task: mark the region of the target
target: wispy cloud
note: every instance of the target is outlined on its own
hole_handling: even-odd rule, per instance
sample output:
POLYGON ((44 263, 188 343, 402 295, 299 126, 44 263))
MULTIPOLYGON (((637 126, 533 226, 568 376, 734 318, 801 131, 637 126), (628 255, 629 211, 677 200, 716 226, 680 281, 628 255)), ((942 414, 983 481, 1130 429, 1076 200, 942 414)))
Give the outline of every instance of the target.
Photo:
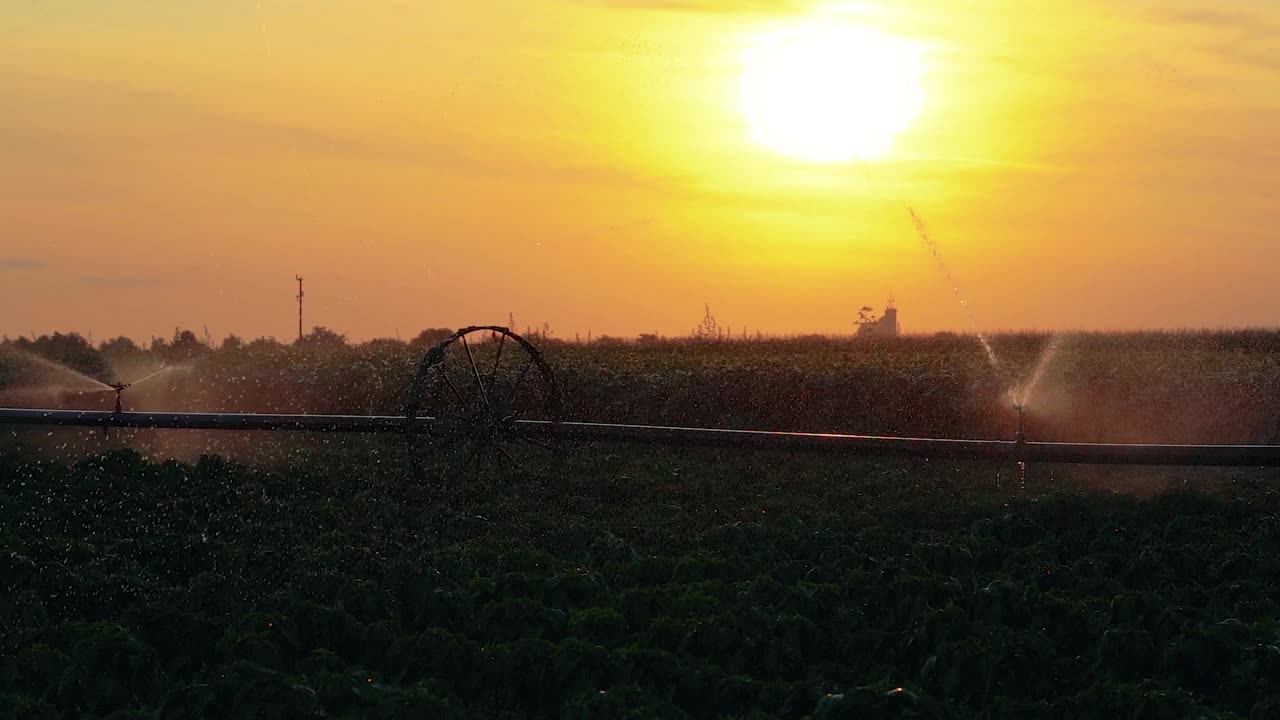
POLYGON ((42 269, 46 267, 45 263, 34 258, 22 256, 16 257, 0 257, 0 271, 12 271, 35 270, 42 269))
POLYGON ((775 14, 793 9, 812 5, 812 3, 802 3, 795 0, 582 0, 584 4, 631 10, 649 10, 728 14, 759 13, 775 14))
POLYGON ((578 4, 601 8, 625 11, 644 11, 726 16, 761 17, 799 17, 820 11, 853 16, 875 13, 881 9, 878 3, 849 0, 842 2, 824 2, 820 0, 575 0, 578 4))
POLYGON ((1202 47, 1225 63, 1271 72, 1280 71, 1280 6, 1270 0, 1263 2, 1249 0, 1226 7, 1203 7, 1178 0, 1167 0, 1163 2, 1145 5, 1138 16, 1143 22, 1192 28, 1202 34, 1202 47))
POLYGON ((1192 6, 1175 2, 1144 5, 1143 15, 1152 20, 1180 24, 1229 28, 1256 27, 1261 23, 1265 26, 1267 15, 1260 10, 1249 10, 1242 7, 1235 8, 1192 6))
POLYGON ((95 286, 139 287, 160 285, 166 283, 163 278, 139 275, 99 275, 95 276, 83 276, 77 279, 81 284, 95 286))
POLYGON ((540 158, 516 148, 490 147, 479 148, 445 140, 406 140, 344 129, 298 124, 214 107, 181 92, 134 87, 124 83, 0 71, 0 90, 27 97, 53 104, 52 98, 75 97, 78 105, 93 107, 94 114, 115 113, 139 114, 145 105, 149 117, 163 119, 146 135, 126 138, 127 142, 82 136, 69 130, 43 127, 27 127, 18 132, 0 126, 0 146, 51 148, 87 162, 97 156, 137 152, 141 146, 175 142, 190 145, 216 144, 235 152, 294 152, 318 157, 343 158, 385 166, 406 166, 483 176, 532 178, 542 182, 595 186, 605 184, 623 187, 650 188, 663 186, 671 178, 649 178, 626 169, 588 160, 571 160, 560 154, 540 158))

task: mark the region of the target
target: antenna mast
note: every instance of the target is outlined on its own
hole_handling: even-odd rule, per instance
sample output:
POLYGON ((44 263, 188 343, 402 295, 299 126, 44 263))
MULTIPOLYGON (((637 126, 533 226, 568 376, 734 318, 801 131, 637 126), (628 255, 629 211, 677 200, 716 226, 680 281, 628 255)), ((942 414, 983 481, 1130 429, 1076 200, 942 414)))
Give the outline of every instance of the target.
POLYGON ((296 280, 298 284, 298 293, 296 297, 298 304, 298 338, 300 341, 303 337, 303 300, 304 296, 303 287, 303 277, 300 275, 296 275, 296 280))

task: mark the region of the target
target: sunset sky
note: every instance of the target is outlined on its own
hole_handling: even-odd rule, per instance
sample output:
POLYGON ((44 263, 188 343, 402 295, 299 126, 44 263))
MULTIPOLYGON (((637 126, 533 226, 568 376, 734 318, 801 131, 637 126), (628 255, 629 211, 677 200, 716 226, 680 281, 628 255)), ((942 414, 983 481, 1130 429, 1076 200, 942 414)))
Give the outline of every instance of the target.
MULTIPOLYGON (((826 3, 777 0, 186 0, 3 0, 0 4, 0 333, 16 336, 60 330, 141 339, 207 325, 213 335, 294 337, 296 272, 307 277, 307 320, 359 339, 415 334, 424 327, 489 323, 550 324, 556 334, 685 334, 701 319, 704 302, 734 332, 849 332, 859 308, 896 295, 905 331, 968 330, 969 322, 911 222, 909 205, 924 219, 979 325, 989 329, 1280 326, 1280 4, 1273 0, 1001 0, 826 3), (878 92, 919 91, 919 106, 881 154, 837 160, 795 157, 761 142, 742 99, 748 51, 795 29, 850 28, 916 53, 916 77, 891 62, 865 62, 850 75, 822 71, 821 93, 871 118, 890 101, 878 92)), ((860 114, 828 139, 783 122, 782 134, 832 149, 862 126, 860 114)))

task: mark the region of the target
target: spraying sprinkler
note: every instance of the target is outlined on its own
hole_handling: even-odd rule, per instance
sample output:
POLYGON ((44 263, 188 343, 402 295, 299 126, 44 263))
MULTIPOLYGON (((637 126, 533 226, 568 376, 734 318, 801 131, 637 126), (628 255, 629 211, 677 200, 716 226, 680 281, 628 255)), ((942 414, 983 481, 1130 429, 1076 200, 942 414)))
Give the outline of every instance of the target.
POLYGON ((118 414, 123 412, 122 406, 121 395, 124 390, 130 387, 133 383, 109 383, 108 386, 115 391, 116 395, 114 412, 118 414))
POLYGON ((1028 441, 1025 432, 1025 403, 1018 402, 1013 405, 1018 413, 1018 424, 1015 440, 1019 445, 1024 444, 1028 441))

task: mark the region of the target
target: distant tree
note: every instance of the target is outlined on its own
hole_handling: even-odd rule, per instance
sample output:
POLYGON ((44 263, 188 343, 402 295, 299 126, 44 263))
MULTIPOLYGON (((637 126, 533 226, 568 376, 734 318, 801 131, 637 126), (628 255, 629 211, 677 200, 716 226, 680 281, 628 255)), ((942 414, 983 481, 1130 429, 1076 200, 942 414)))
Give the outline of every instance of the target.
POLYGON ((192 331, 175 328, 174 335, 167 348, 166 360, 178 362, 189 360, 207 355, 212 349, 192 331))
POLYGON ((692 331, 692 337, 697 340, 710 340, 719 339, 723 333, 715 317, 712 313, 708 304, 704 304, 705 312, 703 319, 692 331))
POLYGON ((128 337, 120 336, 113 339, 104 341, 99 345, 99 351, 108 357, 114 359, 132 358, 144 354, 144 350, 128 337))
POLYGON ((640 344, 650 345, 659 343, 661 338, 655 333, 642 333, 637 337, 637 342, 640 344))
POLYGON ((347 347, 347 341, 345 335, 337 333, 321 326, 315 326, 311 331, 297 340, 295 346, 313 350, 339 350, 347 347))
POLYGON ((859 327, 867 326, 876 324, 878 321, 873 308, 869 306, 864 306, 858 310, 858 319, 856 323, 859 327))
POLYGON ((455 331, 445 328, 429 328, 422 331, 409 342, 409 346, 416 350, 424 350, 435 345, 452 336, 455 331))
POLYGON ((365 342, 358 346, 360 350, 375 353, 393 352, 397 353, 402 352, 408 347, 408 344, 400 340, 393 338, 376 338, 365 342))
POLYGON ((245 345, 244 341, 239 336, 232 334, 226 337, 222 342, 220 347, 225 350, 237 350, 242 349, 245 345))
POLYGON ((285 346, 273 337, 259 337, 245 344, 245 350, 252 353, 260 353, 277 351, 285 346))

